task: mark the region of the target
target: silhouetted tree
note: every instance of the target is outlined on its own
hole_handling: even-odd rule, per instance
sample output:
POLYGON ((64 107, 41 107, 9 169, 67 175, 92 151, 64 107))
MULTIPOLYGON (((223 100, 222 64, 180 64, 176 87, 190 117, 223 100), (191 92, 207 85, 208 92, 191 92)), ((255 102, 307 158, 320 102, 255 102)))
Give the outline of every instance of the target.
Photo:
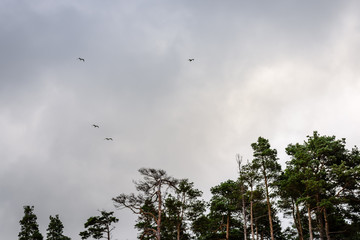
POLYGON ((47 240, 70 240, 70 238, 66 236, 63 235, 63 228, 64 228, 63 224, 59 218, 58 214, 54 217, 50 216, 50 222, 48 226, 47 233, 47 240))
POLYGON ((101 215, 102 216, 96 216, 90 217, 84 225, 84 226, 87 230, 84 231, 79 234, 80 235, 82 239, 86 239, 90 237, 92 237, 96 239, 106 238, 108 240, 112 239, 111 238, 111 232, 115 227, 112 226, 112 224, 118 222, 118 219, 112 215, 115 212, 100 211, 101 215))
POLYGON ((148 220, 150 224, 154 223, 156 228, 155 229, 151 227, 144 229, 143 235, 150 235, 155 236, 156 240, 161 240, 161 228, 163 212, 164 208, 163 203, 164 197, 169 188, 173 188, 177 185, 178 180, 172 177, 168 176, 164 170, 149 168, 142 168, 138 170, 145 180, 142 181, 134 182, 137 190, 140 192, 137 196, 133 193, 128 195, 122 194, 112 199, 116 208, 121 209, 127 208, 136 214, 142 215, 142 217, 148 220), (151 206, 155 207, 155 212, 151 211, 147 211, 144 206, 151 206))
POLYGON ((20 240, 43 240, 43 236, 42 235, 39 231, 39 227, 37 223, 37 217, 34 213, 34 206, 24 206, 24 216, 21 221, 20 219, 21 230, 18 235, 19 239, 20 240))

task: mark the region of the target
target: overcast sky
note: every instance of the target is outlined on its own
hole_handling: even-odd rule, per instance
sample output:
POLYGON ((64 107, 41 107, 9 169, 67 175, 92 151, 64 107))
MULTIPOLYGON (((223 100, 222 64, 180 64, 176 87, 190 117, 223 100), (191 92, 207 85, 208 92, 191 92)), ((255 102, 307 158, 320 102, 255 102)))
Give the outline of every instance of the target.
POLYGON ((0 0, 0 239, 17 239, 24 205, 34 205, 41 232, 45 237, 50 215, 58 214, 65 227, 64 234, 75 240, 88 217, 98 214, 97 210, 115 211, 119 220, 113 239, 135 239, 134 218, 127 210, 115 210, 111 198, 123 193, 135 192, 132 181, 141 178, 137 171, 141 167, 161 168, 175 178, 189 178, 204 194, 205 200, 211 197, 209 189, 223 181, 238 177, 235 156, 238 152, 245 159, 252 159, 251 145, 260 136, 267 138, 278 153, 279 160, 283 166, 288 159, 284 149, 290 143, 302 142, 317 129, 321 135, 331 135, 347 139, 348 149, 360 143, 358 128, 360 116, 360 26, 359 1, 308 1, 282 0, 276 1, 162 0, 0 0), (111 137, 114 141, 105 141, 104 137, 111 137), (78 57, 84 58, 86 62, 78 61, 78 57))

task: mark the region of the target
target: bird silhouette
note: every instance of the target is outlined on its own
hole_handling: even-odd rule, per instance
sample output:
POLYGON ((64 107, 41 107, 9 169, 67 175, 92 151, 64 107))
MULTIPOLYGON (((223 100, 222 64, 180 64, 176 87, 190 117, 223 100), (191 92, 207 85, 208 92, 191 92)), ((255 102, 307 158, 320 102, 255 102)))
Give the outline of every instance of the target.
POLYGON ((188 59, 189 63, 190 62, 194 61, 194 59, 188 59))
POLYGON ((82 61, 85 62, 84 58, 79 58, 81 57, 77 58, 80 60, 78 61, 82 61))
POLYGON ((91 125, 95 128, 99 128, 99 126, 95 124, 91 125))
POLYGON ((109 140, 113 141, 113 139, 111 138, 106 138, 103 140, 109 140))

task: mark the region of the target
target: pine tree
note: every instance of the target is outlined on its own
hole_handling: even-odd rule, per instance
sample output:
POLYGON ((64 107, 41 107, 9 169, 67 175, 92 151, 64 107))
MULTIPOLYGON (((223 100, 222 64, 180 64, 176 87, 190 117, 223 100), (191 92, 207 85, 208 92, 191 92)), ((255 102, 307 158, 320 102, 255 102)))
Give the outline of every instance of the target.
POLYGON ((43 240, 43 236, 42 235, 39 231, 39 227, 37 223, 37 216, 33 213, 34 209, 34 206, 24 206, 24 216, 21 221, 20 219, 21 230, 18 235, 19 239, 20 240, 43 240))
POLYGON ((210 201, 210 216, 220 217, 220 223, 218 227, 219 230, 217 232, 221 233, 225 233, 225 239, 229 240, 231 236, 231 232, 238 232, 235 226, 239 226, 239 224, 233 224, 240 220, 234 218, 235 214, 237 216, 240 209, 239 200, 240 202, 240 192, 239 185, 237 182, 230 180, 225 181, 227 182, 223 182, 216 186, 211 188, 211 192, 213 196, 210 201), (225 229, 225 231, 222 230, 225 229))
POLYGON ((178 180, 171 177, 167 175, 166 171, 160 169, 146 168, 139 169, 139 173, 143 176, 144 180, 142 181, 134 182, 136 186, 136 189, 141 193, 136 196, 134 193, 128 195, 122 194, 112 199, 116 208, 121 209, 126 208, 130 209, 134 213, 140 215, 148 220, 151 220, 156 227, 156 229, 152 228, 144 229, 144 234, 155 237, 157 240, 161 240, 161 231, 162 219, 164 208, 164 197, 169 189, 174 189, 178 182, 178 180), (154 206, 156 210, 156 213, 152 212, 147 212, 143 207, 146 202, 148 206, 154 206))
MULTIPOLYGON (((249 209, 250 219, 251 239, 253 240, 255 239, 254 220, 253 208, 254 202, 254 193, 256 190, 257 184, 259 183, 260 177, 259 173, 254 169, 253 164, 248 162, 248 163, 242 166, 241 165, 240 172, 239 181, 244 184, 247 188, 248 201, 250 202, 250 211, 249 209)), ((242 197, 245 198, 245 196, 242 197)))
POLYGON ((59 218, 58 214, 54 217, 51 216, 49 217, 50 221, 47 231, 47 240, 70 240, 70 238, 66 236, 63 235, 63 228, 64 228, 63 224, 59 218))
POLYGON ((202 192, 194 188, 194 184, 187 179, 182 179, 175 185, 174 196, 170 194, 165 200, 165 210, 164 212, 167 218, 166 220, 171 222, 170 226, 176 230, 176 238, 177 240, 189 238, 188 225, 202 214, 205 210, 205 203, 197 198, 202 196, 202 192))
POLYGON ((269 227, 270 227, 271 240, 274 240, 274 233, 271 207, 269 190, 271 185, 275 180, 281 171, 281 167, 277 160, 277 153, 276 149, 271 149, 269 141, 265 138, 259 137, 257 142, 252 144, 251 145, 254 151, 254 155, 253 164, 254 168, 261 172, 264 179, 264 183, 267 203, 268 209, 269 227))
POLYGON ((115 228, 111 226, 112 224, 118 222, 117 218, 113 216, 113 212, 100 211, 101 215, 102 216, 98 216, 90 217, 84 225, 84 226, 87 230, 84 231, 79 234, 80 235, 82 239, 86 239, 90 237, 94 237, 92 238, 97 239, 105 238, 108 240, 112 239, 111 238, 111 231, 115 228))
POLYGON ((292 177, 296 176, 296 181, 302 184, 297 187, 293 186, 292 189, 296 188, 301 191, 301 196, 300 200, 307 204, 310 240, 312 237, 312 221, 311 216, 315 213, 317 228, 320 240, 333 238, 337 238, 340 233, 345 240, 345 235, 350 235, 349 239, 357 239, 359 234, 354 231, 350 230, 353 226, 357 229, 359 218, 359 211, 357 207, 353 208, 353 206, 358 205, 359 193, 359 178, 360 173, 359 169, 360 159, 359 150, 355 147, 350 151, 345 148, 345 139, 336 140, 335 136, 321 136, 315 131, 312 136, 307 136, 308 139, 302 144, 290 144, 286 149, 287 153, 293 158, 287 164, 287 168, 293 172, 292 177))

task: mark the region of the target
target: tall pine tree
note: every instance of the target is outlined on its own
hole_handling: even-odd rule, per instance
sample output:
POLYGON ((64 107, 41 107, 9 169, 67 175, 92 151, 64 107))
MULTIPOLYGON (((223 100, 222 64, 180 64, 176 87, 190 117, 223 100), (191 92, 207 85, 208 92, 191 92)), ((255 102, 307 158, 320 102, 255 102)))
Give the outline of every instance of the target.
MULTIPOLYGON (((135 182, 136 188, 140 193, 137 196, 133 193, 128 195, 123 193, 116 197, 112 199, 116 208, 121 209, 126 208, 130 209, 134 213, 139 215, 143 218, 145 218, 150 221, 148 225, 152 224, 157 228, 150 227, 144 230, 142 237, 146 235, 153 237, 157 240, 161 240, 161 231, 162 219, 164 212, 164 208, 163 204, 164 198, 167 193, 170 189, 174 189, 178 182, 178 180, 174 178, 167 175, 166 171, 160 169, 146 168, 142 168, 138 171, 143 177, 142 181, 135 182), (150 211, 149 213, 144 206, 151 206, 155 207, 156 212, 150 211)), ((153 207, 149 209, 154 210, 153 207)))
POLYGON ((19 239, 20 240, 43 240, 43 236, 42 235, 39 231, 39 227, 37 223, 37 217, 34 213, 34 206, 24 206, 24 217, 19 221, 21 226, 21 230, 18 235, 19 239))
POLYGON ((58 214, 54 217, 50 216, 50 222, 48 226, 47 233, 47 240, 70 240, 70 238, 66 236, 63 235, 63 228, 64 228, 63 224, 59 218, 58 214))
POLYGON ((274 233, 271 206, 269 189, 272 184, 277 178, 281 171, 281 167, 277 160, 277 153, 276 149, 272 149, 268 140, 264 138, 259 137, 257 142, 252 144, 251 145, 254 151, 253 156, 254 156, 253 163, 253 167, 259 171, 262 175, 264 179, 264 183, 268 210, 269 225, 270 229, 271 240, 274 240, 274 233))

